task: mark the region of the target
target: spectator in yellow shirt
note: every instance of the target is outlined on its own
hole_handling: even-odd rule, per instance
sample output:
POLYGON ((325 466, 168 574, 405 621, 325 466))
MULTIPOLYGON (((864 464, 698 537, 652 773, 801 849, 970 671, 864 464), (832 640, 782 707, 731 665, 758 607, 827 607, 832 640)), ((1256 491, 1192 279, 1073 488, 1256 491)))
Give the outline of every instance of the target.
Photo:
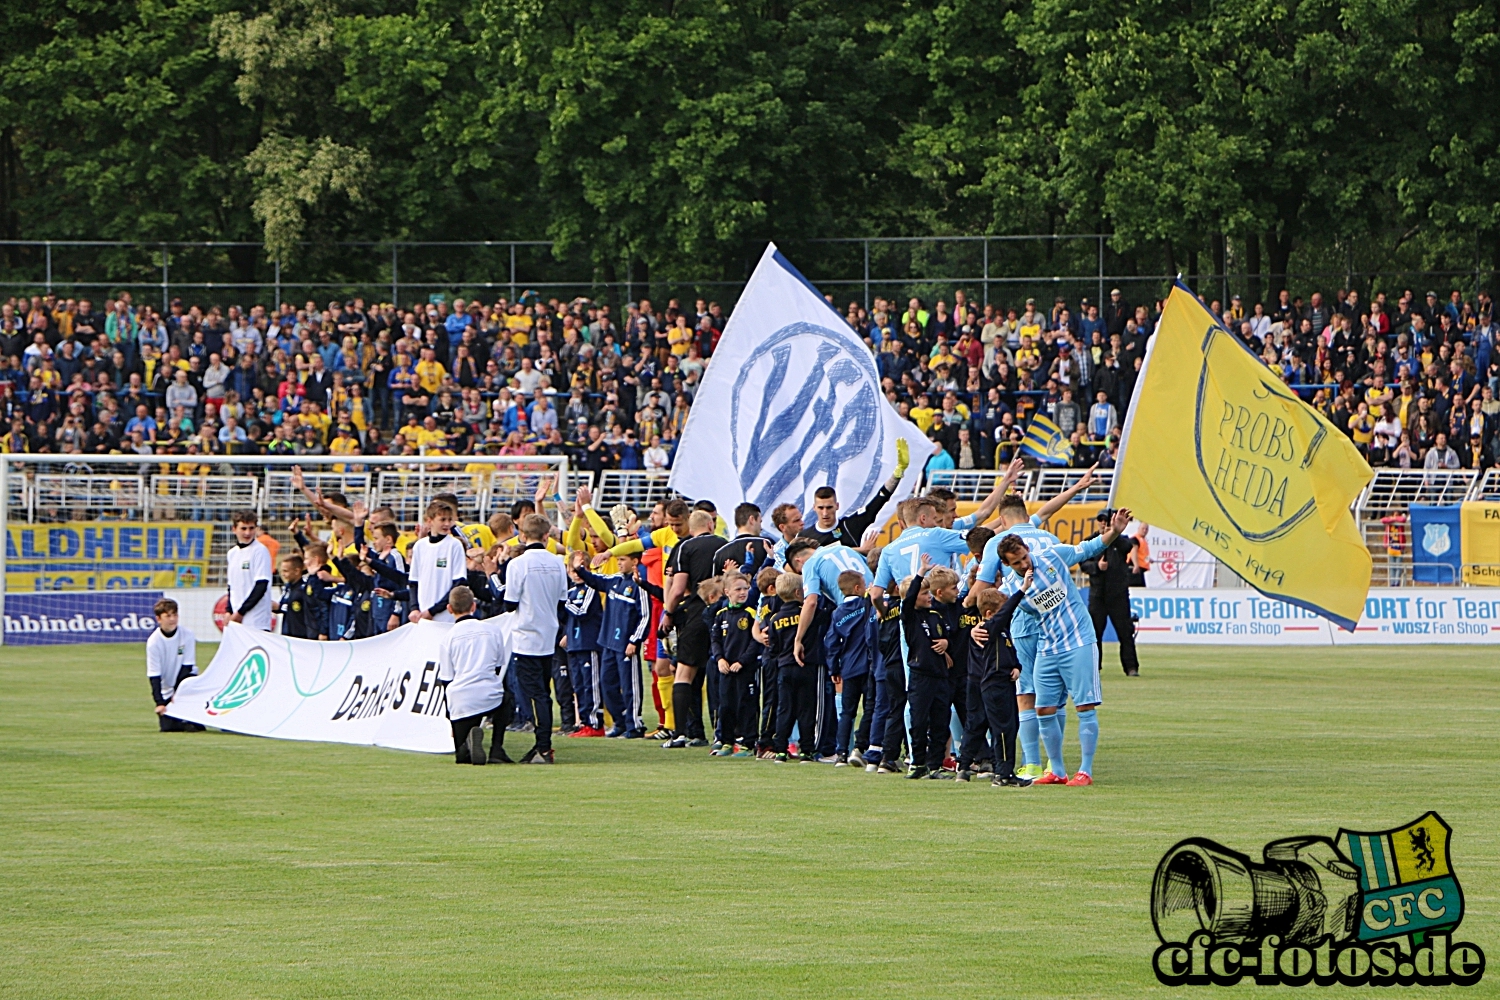
POLYGON ((934 409, 930 404, 930 398, 924 394, 918 397, 918 405, 912 408, 909 414, 911 419, 921 430, 925 435, 931 429, 935 413, 934 409))
POLYGON ((436 417, 428 415, 414 434, 407 432, 410 442, 427 454, 450 454, 447 435, 437 426, 436 417))
POLYGON ((299 416, 299 427, 309 427, 315 429, 321 443, 328 443, 331 418, 318 403, 305 401, 301 404, 299 416))
POLYGON ((668 331, 668 342, 671 354, 681 357, 686 356, 693 340, 693 331, 689 327, 685 316, 678 315, 672 329, 668 331))
POLYGON ((505 326, 511 337, 512 342, 519 347, 526 346, 530 341, 530 334, 533 324, 531 316, 526 314, 523 306, 518 303, 510 307, 510 312, 505 318, 505 326))
MULTIPOLYGON (((354 433, 354 429, 349 424, 341 424, 336 428, 335 437, 329 446, 330 454, 341 456, 360 455, 360 444, 354 433)), ((343 471, 341 467, 336 466, 334 471, 343 471)))
POLYGON ((436 394, 441 387, 447 374, 445 367, 436 358, 435 351, 428 346, 421 349, 421 359, 415 367, 415 373, 418 384, 427 394, 436 394))
MULTIPOLYGON (((336 430, 334 439, 329 445, 330 454, 338 456, 355 456, 361 453, 359 441, 354 435, 353 428, 346 424, 341 423, 336 430)), ((331 468, 334 473, 343 473, 348 470, 344 463, 336 463, 331 468)))
POLYGON ((1352 438, 1361 453, 1368 454, 1371 443, 1374 437, 1375 422, 1370 413, 1369 406, 1364 400, 1360 400, 1357 405, 1356 412, 1349 418, 1348 423, 1352 438))
POLYGON ((1041 353, 1030 336, 1023 333, 1021 337, 1020 344, 1015 353, 1017 367, 1033 370, 1040 366, 1041 353))

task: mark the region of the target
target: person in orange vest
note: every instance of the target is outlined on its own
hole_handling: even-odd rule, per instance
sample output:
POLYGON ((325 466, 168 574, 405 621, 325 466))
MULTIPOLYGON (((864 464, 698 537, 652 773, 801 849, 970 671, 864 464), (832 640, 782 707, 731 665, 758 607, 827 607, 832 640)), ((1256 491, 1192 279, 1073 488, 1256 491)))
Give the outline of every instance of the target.
POLYGON ((1147 525, 1142 522, 1135 533, 1136 544, 1133 548, 1128 558, 1131 579, 1130 586, 1146 587, 1145 577, 1150 568, 1150 554, 1147 536, 1149 529, 1147 525))

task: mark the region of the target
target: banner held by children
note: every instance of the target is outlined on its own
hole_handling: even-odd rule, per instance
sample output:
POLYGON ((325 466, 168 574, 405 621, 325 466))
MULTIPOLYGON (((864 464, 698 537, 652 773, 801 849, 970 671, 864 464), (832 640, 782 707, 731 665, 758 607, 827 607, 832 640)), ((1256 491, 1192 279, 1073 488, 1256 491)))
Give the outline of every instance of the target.
POLYGON ((424 621, 374 637, 342 642, 304 640, 253 630, 235 622, 226 627, 216 655, 204 673, 178 685, 168 716, 234 732, 273 738, 371 745, 430 753, 452 753, 454 749, 443 688, 437 683, 438 647, 450 625, 424 621))

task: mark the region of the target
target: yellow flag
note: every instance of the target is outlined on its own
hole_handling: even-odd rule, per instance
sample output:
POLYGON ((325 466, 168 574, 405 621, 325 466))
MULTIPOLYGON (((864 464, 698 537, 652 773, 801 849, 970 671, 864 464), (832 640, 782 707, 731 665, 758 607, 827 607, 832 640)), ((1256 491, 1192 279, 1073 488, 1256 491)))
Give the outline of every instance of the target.
POLYGON ((1361 613, 1371 579, 1371 558, 1348 508, 1374 474, 1347 436, 1293 393, 1184 287, 1177 285, 1169 297, 1128 412, 1113 486, 1112 505, 1131 508, 1139 519, 1195 541, 1263 594, 1305 607, 1352 631, 1361 613))
POLYGON ((1461 504, 1460 543, 1464 582, 1473 585, 1500 586, 1500 503, 1477 501, 1461 504))

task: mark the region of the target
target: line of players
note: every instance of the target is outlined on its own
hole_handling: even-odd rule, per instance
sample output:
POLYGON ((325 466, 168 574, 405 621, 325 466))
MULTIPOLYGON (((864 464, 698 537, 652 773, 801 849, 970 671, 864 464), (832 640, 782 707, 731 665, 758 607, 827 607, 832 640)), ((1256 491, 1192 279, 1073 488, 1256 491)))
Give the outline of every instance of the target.
MULTIPOLYGON (((895 487, 900 472, 862 512, 840 520, 832 489, 819 490, 810 529, 790 504, 773 511, 774 542, 761 535, 760 510, 744 504, 735 513, 737 535, 726 543, 711 504, 663 503, 622 542, 581 494, 560 548, 546 518, 522 512, 520 531, 496 542, 515 519, 501 513, 488 524, 455 527, 456 505, 443 497, 430 505, 421 538, 401 537, 389 509, 370 513, 338 496, 307 495, 334 523, 332 559, 329 544, 297 533, 303 555, 283 558, 282 630, 309 638, 357 637, 425 617, 460 620, 524 612, 522 624, 495 621, 509 647, 497 673, 507 705, 485 706, 498 732, 519 708, 539 734, 527 760, 551 761, 551 680, 576 736, 644 737, 638 653, 655 650, 653 699, 663 723, 653 735, 671 749, 710 745, 701 717, 706 692, 717 755, 814 760, 889 772, 903 770, 900 749, 910 739, 914 774, 942 775, 950 712, 962 720, 969 738, 958 739, 960 774, 991 760, 998 782, 1011 776, 1009 741, 1019 736, 1022 754, 1017 780, 1062 781, 1062 704, 1073 695, 1084 762, 1073 783, 1088 783, 1097 736, 1098 674, 1092 624, 1066 568, 1107 548, 1123 524, 1078 547, 1065 546, 1038 525, 1091 482, 1086 477, 1031 519, 1021 499, 1004 494, 1017 471, 1013 469, 974 515, 956 520, 956 498, 941 489, 900 506, 903 531, 894 545, 867 554, 857 544, 895 487), (515 564, 547 570, 516 575, 509 556, 538 553, 515 564), (1023 597, 1025 576, 1026 567, 1045 584, 1023 597), (551 596, 561 588, 557 625, 549 628, 551 596), (975 556, 963 577, 954 572, 964 554, 975 556), (1051 769, 1042 768, 1037 743, 1046 743, 1051 769), (975 526, 994 511, 1000 530, 975 526), (560 571, 562 551, 573 552, 565 581, 560 571), (986 693, 1016 683, 1015 697, 986 693), (401 542, 406 541, 412 564, 402 568, 401 542), (990 720, 991 701, 1005 710, 990 720), (985 730, 999 737, 988 751, 985 730)), ((257 544, 254 518, 237 518, 229 559, 232 616, 256 628, 269 625, 269 552, 257 544)), ((507 761, 499 734, 490 752, 466 757, 507 761)))
MULTIPOLYGON (((803 761, 864 764, 867 770, 936 778, 952 776, 942 766, 949 740, 950 713, 962 720, 956 776, 967 781, 981 758, 991 759, 995 784, 1090 784, 1101 700, 1093 623, 1067 569, 1102 552, 1129 523, 1129 512, 1113 512, 1103 533, 1078 546, 1065 546, 1038 525, 1091 482, 1086 478, 1034 516, 1001 485, 972 518, 982 521, 998 502, 1000 530, 955 523, 953 497, 941 494, 904 502, 897 511, 904 529, 895 544, 867 555, 842 542, 790 537, 778 565, 747 574, 727 559, 722 576, 699 587, 713 625, 710 670, 718 671, 715 755, 790 760, 793 728, 802 737, 797 756, 803 761), (1071 779, 1063 769, 1061 709, 1071 695, 1078 713, 1082 763, 1071 779), (1025 755, 1021 774, 1015 772, 1014 743, 1019 734, 1025 755), (951 568, 965 554, 977 557, 963 576, 951 568), (1046 742, 1050 768, 1041 766, 1037 743, 1046 742), (885 596, 901 577, 899 604, 885 596), (901 761, 903 742, 911 749, 911 770, 901 761)), ((748 504, 735 511, 742 534, 753 531, 760 513, 748 504)), ((705 741, 678 736, 667 747, 702 745, 705 741)))

